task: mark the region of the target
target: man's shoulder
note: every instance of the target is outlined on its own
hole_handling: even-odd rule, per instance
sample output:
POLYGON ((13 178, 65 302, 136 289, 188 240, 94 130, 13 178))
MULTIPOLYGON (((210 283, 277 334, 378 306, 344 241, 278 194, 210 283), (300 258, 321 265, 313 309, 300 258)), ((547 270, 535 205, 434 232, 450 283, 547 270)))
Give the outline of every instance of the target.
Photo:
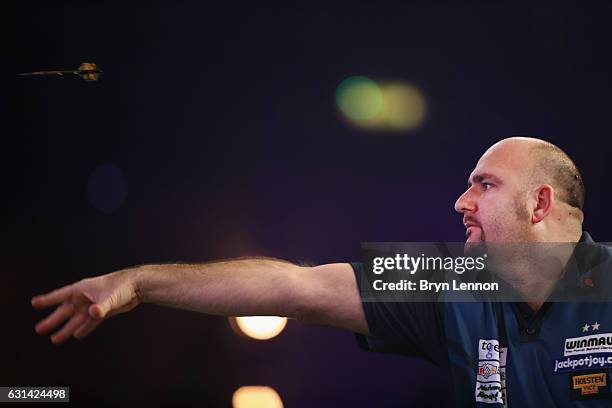
POLYGON ((612 245, 608 243, 594 241, 587 232, 583 232, 583 236, 576 249, 575 256, 582 281, 588 286, 593 286, 607 289, 612 287, 612 245))

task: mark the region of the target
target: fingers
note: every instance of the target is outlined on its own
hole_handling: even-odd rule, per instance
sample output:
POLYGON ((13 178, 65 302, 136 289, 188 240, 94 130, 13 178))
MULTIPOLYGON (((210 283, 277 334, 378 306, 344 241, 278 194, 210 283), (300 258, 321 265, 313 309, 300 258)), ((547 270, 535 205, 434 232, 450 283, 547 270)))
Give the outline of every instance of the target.
POLYGON ((70 297, 72 288, 72 285, 69 285, 55 290, 46 294, 36 296, 32 298, 31 303, 33 307, 38 308, 45 308, 62 302, 70 297))
POLYGON ((60 344, 64 342, 72 336, 76 329, 80 327, 88 318, 85 314, 80 313, 75 315, 58 331, 51 336, 51 341, 55 344, 60 344))
MULTIPOLYGON (((74 337, 78 339, 84 338, 90 334, 94 329, 104 321, 104 319, 98 317, 101 313, 99 305, 95 304, 91 305, 88 311, 90 316, 74 333, 74 337)), ((104 317, 107 319, 111 317, 121 313, 125 313, 133 309, 140 303, 138 298, 135 298, 127 304, 120 308, 111 311, 104 317)))
POLYGON ((65 303, 59 306, 58 306, 56 310, 47 317, 39 322, 35 327, 35 331, 39 334, 43 334, 48 332, 63 322, 67 319, 74 314, 74 308, 72 304, 68 303, 65 303))
POLYGON ((90 317, 86 322, 81 325, 74 333, 74 337, 78 339, 82 339, 89 335, 103 320, 95 319, 94 319, 90 317))

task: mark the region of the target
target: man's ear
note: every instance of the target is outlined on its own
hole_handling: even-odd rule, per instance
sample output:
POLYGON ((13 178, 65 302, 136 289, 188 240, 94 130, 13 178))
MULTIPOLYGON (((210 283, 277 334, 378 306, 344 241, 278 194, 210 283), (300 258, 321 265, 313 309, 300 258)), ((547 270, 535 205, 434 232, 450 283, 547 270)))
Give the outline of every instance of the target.
POLYGON ((552 186, 548 185, 543 185, 535 190, 535 197, 536 201, 535 206, 533 210, 532 217, 532 221, 534 224, 542 221, 552 210, 555 199, 555 192, 552 186))

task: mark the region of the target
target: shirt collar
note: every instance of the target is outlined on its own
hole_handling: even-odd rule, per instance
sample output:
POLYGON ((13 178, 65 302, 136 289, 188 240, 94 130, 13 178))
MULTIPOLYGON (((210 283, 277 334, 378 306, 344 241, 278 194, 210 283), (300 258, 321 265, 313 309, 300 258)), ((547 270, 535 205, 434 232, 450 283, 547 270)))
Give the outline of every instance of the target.
POLYGON ((593 289, 595 285, 593 273, 593 268, 601 263, 599 254, 600 250, 598 245, 594 241, 588 232, 583 231, 580 239, 576 247, 565 268, 564 274, 560 281, 559 288, 575 288, 587 290, 593 289))

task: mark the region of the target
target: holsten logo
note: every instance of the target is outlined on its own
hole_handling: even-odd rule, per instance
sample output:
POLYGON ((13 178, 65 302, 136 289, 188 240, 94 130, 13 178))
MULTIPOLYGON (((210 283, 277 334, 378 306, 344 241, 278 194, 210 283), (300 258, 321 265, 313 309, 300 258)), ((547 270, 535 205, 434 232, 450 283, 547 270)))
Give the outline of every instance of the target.
POLYGON ((607 384, 606 377, 606 373, 597 373, 593 374, 574 376, 572 379, 572 383, 573 389, 580 389, 581 395, 595 394, 599 393, 599 387, 605 387, 607 384))
POLYGON ((564 356, 568 356, 586 354, 612 352, 612 333, 603 333, 599 334, 565 339, 564 356))

